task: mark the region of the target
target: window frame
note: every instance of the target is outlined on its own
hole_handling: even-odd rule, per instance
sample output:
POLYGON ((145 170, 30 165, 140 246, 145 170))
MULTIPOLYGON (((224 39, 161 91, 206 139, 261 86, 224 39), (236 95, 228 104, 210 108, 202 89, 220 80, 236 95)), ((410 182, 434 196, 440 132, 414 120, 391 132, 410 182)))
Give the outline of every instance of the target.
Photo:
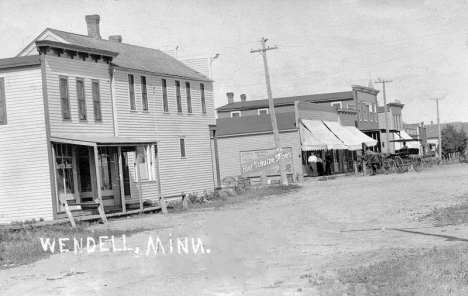
POLYGON ((179 80, 175 80, 176 91, 176 95, 177 111, 178 114, 182 114, 183 112, 182 102, 181 95, 181 89, 180 82, 179 80))
POLYGON ((187 113, 189 114, 193 114, 192 102, 191 95, 191 89, 190 82, 186 82, 186 91, 187 109, 187 113))
POLYGON ((207 114, 206 105, 205 88, 203 83, 200 83, 200 90, 201 100, 202 114, 207 114))
POLYGON ((231 114, 231 118, 238 117, 243 117, 241 115, 241 111, 231 111, 230 114, 231 114), (238 116, 233 116, 233 114, 235 114, 237 113, 240 115, 238 116))
POLYGON ((358 106, 359 117, 359 121, 362 121, 363 117, 362 102, 361 103, 359 100, 358 104, 357 108, 358 106))
POLYGON ((77 76, 76 81, 77 101, 78 105, 78 109, 79 121, 86 121, 88 120, 87 109, 86 99, 85 82, 84 78, 78 78, 77 76), (80 100, 80 93, 79 86, 80 82, 82 84, 82 88, 81 93, 82 97, 80 100), (84 114, 84 118, 82 118, 82 113, 84 114), (83 102, 83 105, 79 103, 83 102))
POLYGON ((341 109, 342 107, 342 102, 331 102, 331 106, 336 108, 341 109), (339 105, 339 107, 338 107, 334 105, 339 105))
MULTIPOLYGON (((143 179, 142 177, 141 182, 155 181, 155 176, 154 163, 155 159, 153 151, 154 147, 154 145, 142 145, 138 146, 137 145, 137 149, 133 152, 133 169, 134 181, 137 182, 139 181, 138 176, 139 174, 141 177, 141 170, 137 175, 137 169, 141 169, 137 166, 137 160, 139 148, 143 148, 144 150, 144 154, 146 174, 147 178, 143 179)), ((140 163, 140 167, 141 165, 143 163, 140 163)))
POLYGON ((141 86, 142 104, 142 110, 145 111, 149 111, 148 97, 147 86, 147 81, 146 76, 141 76, 140 79, 141 86))
POLYGON ((350 110, 355 110, 355 104, 347 104, 347 109, 350 110))
POLYGON ((2 111, 0 115, 0 125, 6 125, 7 123, 7 110, 6 99, 5 88, 4 77, 0 77, 0 106, 2 109, 2 111))
POLYGON ((261 108, 263 109, 258 109, 257 112, 258 115, 262 115, 259 113, 262 111, 266 111, 266 114, 269 114, 269 109, 267 108, 261 108))
POLYGON ((184 137, 179 137, 179 145, 180 157, 181 159, 185 159, 187 158, 186 147, 187 147, 186 142, 186 138, 184 137))
POLYGON ((69 78, 66 76, 61 76, 60 74, 59 79, 59 91, 61 106, 62 120, 70 120, 72 119, 71 115, 70 106, 69 83, 69 78), (65 88, 66 94, 62 94, 62 82, 65 82, 65 88), (64 104, 64 100, 66 100, 66 107, 64 104), (67 110, 63 109, 67 108, 67 110))
POLYGON ((128 74, 128 81, 129 95, 130 111, 137 111, 136 105, 135 94, 135 84, 134 75, 132 74, 128 74))
POLYGON ((94 120, 97 121, 101 122, 102 120, 102 108, 100 96, 100 84, 99 80, 94 80, 94 78, 91 82, 92 91, 93 105, 93 110, 94 120), (95 93, 95 87, 97 87, 97 91, 95 93), (98 104, 98 108, 96 107, 98 104), (99 113, 96 112, 98 111, 99 113))
POLYGON ((162 92, 163 100, 163 112, 165 113, 169 113, 168 95, 167 94, 167 80, 165 79, 161 79, 162 92))

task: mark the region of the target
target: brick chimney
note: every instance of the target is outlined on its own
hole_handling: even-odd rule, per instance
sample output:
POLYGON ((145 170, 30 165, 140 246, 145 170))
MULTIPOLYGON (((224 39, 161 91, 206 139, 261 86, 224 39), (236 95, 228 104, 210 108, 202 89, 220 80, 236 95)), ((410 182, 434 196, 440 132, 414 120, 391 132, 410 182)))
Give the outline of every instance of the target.
POLYGON ((88 32, 88 36, 99 39, 101 39, 99 23, 100 21, 100 16, 98 15, 86 15, 85 18, 87 25, 88 32))
POLYGON ((122 36, 120 35, 111 35, 113 36, 109 36, 109 40, 115 42, 120 42, 118 43, 122 42, 122 36))
POLYGON ((228 100, 228 104, 230 104, 234 103, 234 93, 232 92, 228 92, 230 93, 227 93, 228 100))
POLYGON ((245 102, 246 100, 246 94, 242 94, 240 95, 241 101, 241 102, 245 102))

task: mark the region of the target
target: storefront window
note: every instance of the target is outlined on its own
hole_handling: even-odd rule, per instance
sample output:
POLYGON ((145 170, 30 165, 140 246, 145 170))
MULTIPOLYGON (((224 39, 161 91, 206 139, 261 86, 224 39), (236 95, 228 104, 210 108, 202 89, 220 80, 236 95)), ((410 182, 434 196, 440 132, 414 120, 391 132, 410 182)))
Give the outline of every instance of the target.
POLYGON ((56 182, 57 186, 58 194, 65 193, 63 194, 71 193, 75 193, 74 189, 73 168, 73 161, 72 146, 68 144, 54 144, 56 167, 56 182))
POLYGON ((101 190, 112 190, 112 175, 111 171, 112 165, 112 155, 109 147, 102 147, 98 149, 99 153, 98 162, 99 160, 99 166, 101 177, 101 190))

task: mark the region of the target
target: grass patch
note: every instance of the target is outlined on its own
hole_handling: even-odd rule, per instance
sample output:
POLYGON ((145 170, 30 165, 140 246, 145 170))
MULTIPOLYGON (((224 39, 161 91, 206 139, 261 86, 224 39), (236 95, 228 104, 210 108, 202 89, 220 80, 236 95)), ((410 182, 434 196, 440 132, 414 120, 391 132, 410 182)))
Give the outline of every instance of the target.
MULTIPOLYGON (((294 184, 288 186, 280 185, 256 187, 251 187, 244 189, 237 187, 230 189, 208 193, 206 192, 201 195, 191 194, 188 196, 189 204, 189 209, 218 208, 229 205, 232 205, 244 202, 250 200, 257 200, 262 199, 267 196, 273 196, 284 195, 289 193, 298 191, 301 187, 294 184)), ((183 212, 183 210, 181 202, 171 202, 167 210, 171 213, 183 212)))
POLYGON ((463 202, 463 203, 442 208, 435 208, 429 213, 421 217, 420 216, 420 220, 424 219, 428 219, 433 221, 434 225, 439 226, 455 225, 464 224, 468 223, 468 202, 463 202))
POLYGON ((146 230, 147 229, 139 228, 125 231, 110 229, 89 230, 86 228, 92 225, 88 222, 82 222, 77 224, 77 228, 73 229, 70 225, 64 224, 60 224, 37 227, 33 227, 30 225, 23 225, 18 229, 14 229, 0 228, 0 270, 15 267, 20 265, 32 263, 51 255, 50 251, 44 251, 41 244, 40 238, 46 238, 55 239, 55 252, 58 253, 58 238, 70 238, 70 241, 65 242, 66 248, 73 252, 74 248, 73 243, 73 238, 77 238, 77 240, 83 239, 85 246, 87 237, 92 237, 99 244, 99 236, 107 236, 109 237, 113 235, 117 237, 125 234, 126 236, 146 230))
POLYGON ((413 254, 405 255, 395 255, 394 257, 369 266, 343 270, 339 271, 337 279, 326 279, 322 277, 308 281, 313 285, 318 285, 323 295, 378 295, 422 295, 426 296, 445 295, 468 295, 468 246, 457 245, 452 247, 435 248, 421 252, 415 250, 413 254))

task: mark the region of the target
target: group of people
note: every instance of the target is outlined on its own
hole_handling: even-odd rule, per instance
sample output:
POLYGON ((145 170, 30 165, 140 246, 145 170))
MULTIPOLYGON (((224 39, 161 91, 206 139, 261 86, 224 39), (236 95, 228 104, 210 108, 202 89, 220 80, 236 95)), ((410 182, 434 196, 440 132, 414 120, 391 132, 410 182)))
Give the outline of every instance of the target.
POLYGON ((309 157, 308 160, 310 167, 313 173, 315 167, 316 171, 319 176, 327 175, 331 175, 331 166, 332 158, 330 154, 331 153, 327 153, 325 157, 325 164, 324 163, 324 162, 320 156, 312 153, 309 157), (325 165, 325 169, 324 170, 324 165, 325 165))

